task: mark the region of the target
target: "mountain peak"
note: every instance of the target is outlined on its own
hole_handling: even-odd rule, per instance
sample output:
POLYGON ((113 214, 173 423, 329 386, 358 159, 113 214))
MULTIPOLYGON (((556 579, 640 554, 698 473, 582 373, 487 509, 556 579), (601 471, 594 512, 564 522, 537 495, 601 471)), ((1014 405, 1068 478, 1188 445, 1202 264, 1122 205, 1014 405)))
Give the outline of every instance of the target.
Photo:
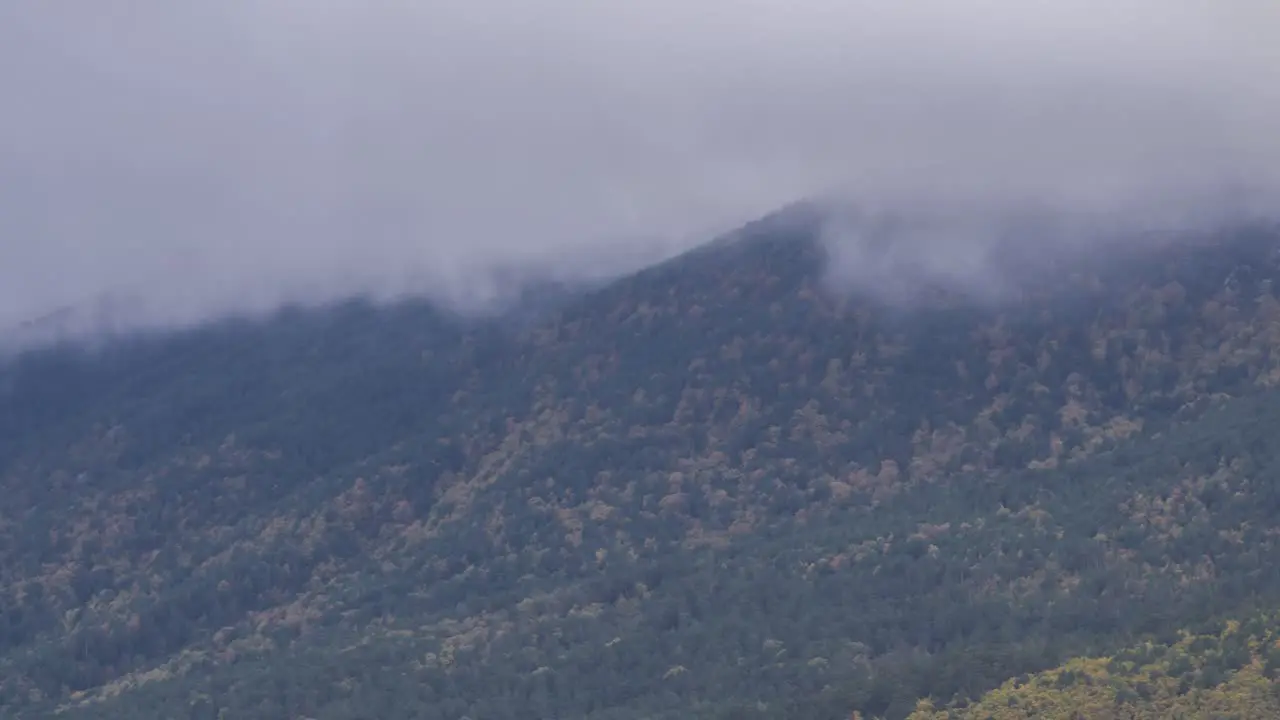
MULTIPOLYGON (((539 293, 518 323, 459 317, 424 301, 341 303, 108 344, 100 354, 34 353, 4 368, 0 398, 0 702, 17 717, 66 717, 285 716, 660 718, 907 716, 921 697, 975 698, 1016 676, 1059 666, 1072 655, 1114 652, 1163 631, 1280 603, 1280 583, 1266 561, 1280 550, 1274 485, 1280 345, 1275 229, 1262 228, 1067 253, 990 256, 1018 292, 978 293, 944 285, 902 298, 874 284, 842 283, 828 214, 807 205, 599 287, 539 293)), ((909 260, 910 234, 882 253, 909 260)))

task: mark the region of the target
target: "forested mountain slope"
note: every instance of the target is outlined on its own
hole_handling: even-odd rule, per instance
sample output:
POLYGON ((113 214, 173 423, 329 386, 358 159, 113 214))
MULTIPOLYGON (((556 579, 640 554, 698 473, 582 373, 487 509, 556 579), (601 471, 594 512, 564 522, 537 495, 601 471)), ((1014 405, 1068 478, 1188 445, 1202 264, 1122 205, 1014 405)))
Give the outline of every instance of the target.
POLYGON ((1013 677, 1149 640, 1175 642, 1177 628, 1280 605, 1280 572, 1271 560, 1280 530, 1280 361, 1279 232, 1254 228, 1128 254, 1070 258, 1067 266, 1028 265, 1015 295, 982 304, 939 290, 902 306, 825 292, 823 249, 810 222, 773 222, 514 321, 464 321, 417 302, 379 309, 360 302, 117 342, 86 355, 68 347, 25 354, 0 371, 0 703, 4 716, 122 718, 789 718, 906 717, 920 698, 976 697, 1013 677))

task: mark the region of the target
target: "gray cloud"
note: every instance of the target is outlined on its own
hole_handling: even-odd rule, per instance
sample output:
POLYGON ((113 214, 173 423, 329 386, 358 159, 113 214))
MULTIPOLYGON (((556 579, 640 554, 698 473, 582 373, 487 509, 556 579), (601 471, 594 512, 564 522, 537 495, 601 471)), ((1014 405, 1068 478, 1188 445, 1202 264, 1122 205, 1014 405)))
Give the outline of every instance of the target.
MULTIPOLYGON (((265 308, 285 298, 316 300, 354 291, 420 291, 473 300, 498 291, 479 283, 477 271, 495 262, 602 273, 646 262, 799 198, 826 195, 882 206, 1040 202, 1062 208, 1110 211, 1171 193, 1197 196, 1232 182, 1248 184, 1270 202, 1280 181, 1280 7, 1270 0, 919 0, 893 3, 868 0, 712 0, 605 3, 588 0, 299 0, 166 3, 121 0, 109 3, 4 3, 0 13, 0 327, 108 293, 139 300, 156 321, 187 322, 227 311, 265 308)), ((939 234, 959 258, 955 236, 939 234)))

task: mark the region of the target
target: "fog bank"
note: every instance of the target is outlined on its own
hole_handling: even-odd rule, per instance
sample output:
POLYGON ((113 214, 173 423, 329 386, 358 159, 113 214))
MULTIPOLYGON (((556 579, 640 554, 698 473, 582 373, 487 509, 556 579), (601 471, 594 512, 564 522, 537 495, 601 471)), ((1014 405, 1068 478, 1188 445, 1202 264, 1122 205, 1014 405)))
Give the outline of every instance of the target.
POLYGON ((985 208, 1036 205, 1171 227, 1200 220, 1227 188, 1248 187, 1252 210, 1273 208, 1280 191, 1280 5, 1264 0, 920 0, 910 3, 834 0, 680 2, 303 0, 160 3, 124 0, 104 4, 8 3, 0 8, 0 88, 0 328, 109 296, 119 312, 155 323, 187 323, 230 312, 268 309, 285 300, 322 301, 355 292, 428 294, 479 307, 505 290, 482 281, 493 265, 595 277, 639 267, 800 198, 823 197, 899 209, 963 207, 965 223, 936 223, 919 251, 937 253, 939 264, 983 272, 980 250, 991 234, 985 208))

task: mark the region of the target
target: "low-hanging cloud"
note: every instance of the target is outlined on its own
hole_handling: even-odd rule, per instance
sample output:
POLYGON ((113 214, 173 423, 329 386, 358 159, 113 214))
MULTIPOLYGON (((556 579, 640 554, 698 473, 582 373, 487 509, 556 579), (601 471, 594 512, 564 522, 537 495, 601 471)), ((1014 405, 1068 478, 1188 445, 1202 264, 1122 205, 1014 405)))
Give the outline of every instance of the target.
MULTIPOLYGON (((1266 204, 1280 185, 1280 7, 1270 0, 792 0, 652 0, 642 3, 583 0, 298 0, 167 3, 122 0, 110 3, 5 2, 0 19, 0 328, 103 296, 138 301, 156 322, 189 322, 228 312, 268 308, 284 300, 322 300, 354 292, 423 292, 462 301, 486 300, 502 290, 481 282, 490 265, 526 266, 569 275, 613 272, 647 262, 800 198, 838 197, 873 206, 1040 203, 1071 210, 1117 210, 1127 203, 1246 187, 1266 204)), ((953 257, 964 257, 956 238, 942 233, 953 257)))

